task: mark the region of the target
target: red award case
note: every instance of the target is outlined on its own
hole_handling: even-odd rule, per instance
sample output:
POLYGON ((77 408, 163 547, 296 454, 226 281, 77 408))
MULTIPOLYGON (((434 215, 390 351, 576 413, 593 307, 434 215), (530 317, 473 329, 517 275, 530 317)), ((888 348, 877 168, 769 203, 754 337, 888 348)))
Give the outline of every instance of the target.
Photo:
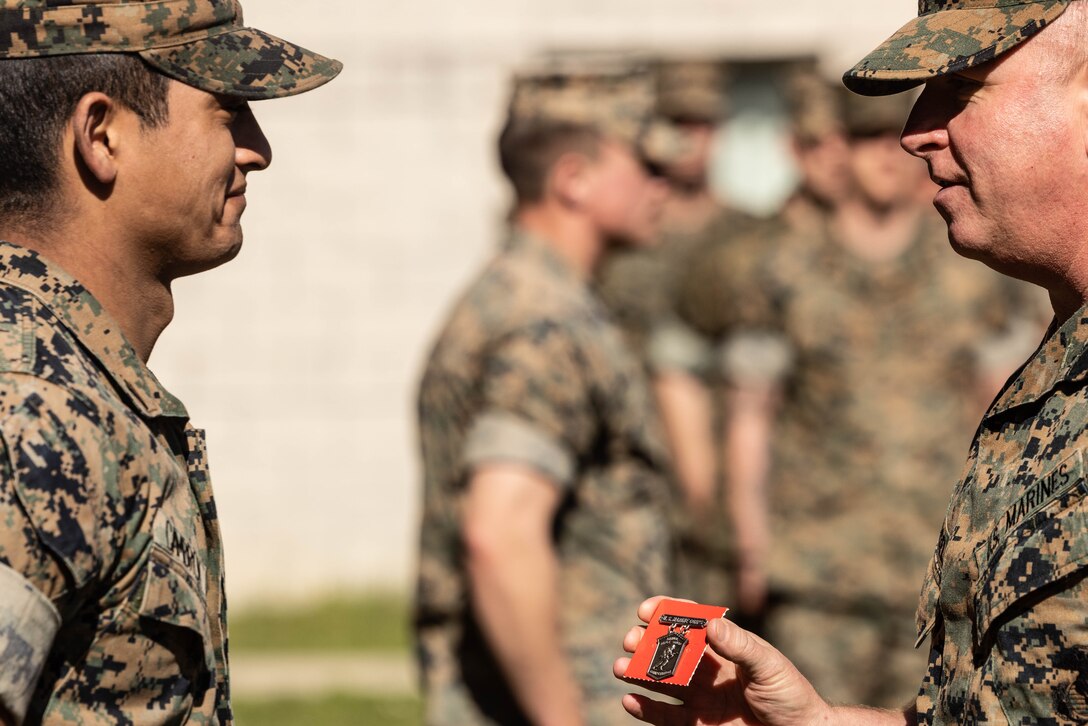
POLYGON ((667 599, 661 601, 648 625, 647 630, 624 674, 624 680, 649 682, 681 686, 688 686, 705 652, 706 646, 706 627, 711 620, 725 616, 728 608, 667 599))

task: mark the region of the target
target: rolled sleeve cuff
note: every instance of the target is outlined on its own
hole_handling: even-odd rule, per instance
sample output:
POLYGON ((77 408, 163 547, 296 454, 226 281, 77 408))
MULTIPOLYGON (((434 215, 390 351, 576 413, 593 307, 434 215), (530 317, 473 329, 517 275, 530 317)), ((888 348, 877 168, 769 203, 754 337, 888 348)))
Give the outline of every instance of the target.
POLYGON ((738 335, 726 342, 721 348, 718 356, 721 373, 727 379, 739 385, 775 383, 785 377, 793 367, 793 350, 784 338, 776 334, 752 332, 738 335))
POLYGON ((471 429, 466 440, 464 458, 466 468, 470 470, 481 465, 500 463, 516 463, 535 469, 564 488, 573 486, 576 471, 575 458, 562 444, 533 424, 517 416, 506 413, 495 412, 482 415, 471 429))
POLYGON ((0 655, 0 700, 18 723, 22 723, 43 667, 61 623, 61 618, 55 606, 20 574, 6 565, 0 564, 0 655))
POLYGON ((657 372, 680 371, 698 375, 704 374, 712 367, 713 349, 707 340, 691 328, 679 321, 672 321, 654 328, 649 339, 647 354, 651 367, 657 372))

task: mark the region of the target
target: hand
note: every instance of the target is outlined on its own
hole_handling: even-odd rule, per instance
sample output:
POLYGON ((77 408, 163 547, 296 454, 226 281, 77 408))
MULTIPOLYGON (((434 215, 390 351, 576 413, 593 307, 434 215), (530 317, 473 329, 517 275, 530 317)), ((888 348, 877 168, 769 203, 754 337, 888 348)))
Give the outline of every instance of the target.
MULTIPOLYGON (((628 694, 622 701, 624 708, 639 720, 662 726, 737 726, 750 725, 779 726, 830 723, 833 711, 789 660, 766 642, 727 620, 719 619, 708 623, 707 633, 710 646, 688 687, 644 683, 645 687, 683 701, 681 705, 666 704, 641 695, 628 694)), ((624 639, 625 651, 634 652, 645 632, 645 627, 639 626, 631 630, 624 639)), ((654 597, 642 603, 638 613, 643 622, 649 622, 661 597, 654 597)), ((614 665, 614 674, 620 678, 630 662, 630 658, 619 658, 614 665)))

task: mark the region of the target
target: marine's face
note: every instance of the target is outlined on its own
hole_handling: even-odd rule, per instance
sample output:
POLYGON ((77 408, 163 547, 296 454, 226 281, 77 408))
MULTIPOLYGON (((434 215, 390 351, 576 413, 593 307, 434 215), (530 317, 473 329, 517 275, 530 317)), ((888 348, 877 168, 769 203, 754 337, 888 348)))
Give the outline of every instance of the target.
POLYGON ((884 133, 855 137, 850 140, 848 153, 850 176, 859 195, 867 204, 879 209, 888 209, 915 201, 920 163, 905 153, 900 145, 897 130, 884 133))
POLYGON ((142 241, 151 244, 160 257, 163 273, 171 279, 209 269, 236 257, 242 243, 241 218, 246 205, 246 177, 249 172, 266 168, 271 160, 271 149, 247 103, 205 92, 175 81, 170 82, 168 123, 140 133, 130 173, 119 177, 118 182, 139 187, 126 190, 144 201, 133 213, 129 228, 142 241))
POLYGON ((685 151, 682 156, 665 165, 665 173, 670 180, 685 185, 698 186, 705 183, 708 173, 709 163, 716 133, 716 128, 712 123, 691 122, 676 124, 676 128, 682 137, 685 151))
POLYGON ((603 141, 596 159, 591 161, 589 190, 585 202, 585 209, 602 232, 610 238, 630 244, 639 245, 652 244, 657 238, 658 224, 668 191, 666 183, 659 177, 652 176, 629 145, 611 141, 603 141))
POLYGON ((795 145, 795 154, 802 185, 815 198, 829 207, 837 205, 845 195, 849 187, 849 176, 847 160, 848 147, 842 134, 836 131, 827 133, 818 139, 805 142, 800 142, 795 145))
POLYGON ((1045 42, 1046 31, 993 62, 929 82, 913 110, 902 137, 903 148, 927 161, 932 179, 940 186, 933 203, 948 223, 950 240, 957 251, 1013 275, 1047 285, 1047 279, 1067 267, 1076 247, 1069 241, 1085 215, 1085 103, 1083 86, 1054 73, 1053 44, 1045 42))

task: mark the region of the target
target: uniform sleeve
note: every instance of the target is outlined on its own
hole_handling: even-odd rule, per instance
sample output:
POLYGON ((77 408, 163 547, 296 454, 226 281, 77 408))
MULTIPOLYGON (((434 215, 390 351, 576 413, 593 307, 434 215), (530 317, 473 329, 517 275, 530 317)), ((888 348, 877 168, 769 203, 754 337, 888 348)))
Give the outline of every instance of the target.
POLYGON ((21 721, 25 713, 61 622, 59 612, 50 597, 62 597, 65 589, 65 577, 63 567, 45 548, 17 495, 13 468, 10 463, 7 446, 0 440, 0 469, 4 483, 0 491, 0 562, 0 700, 11 714, 21 721))
POLYGON ((677 309, 691 328, 702 332, 711 342, 709 357, 711 369, 723 379, 739 385, 760 384, 778 381, 789 372, 794 354, 783 324, 784 286, 778 268, 779 240, 772 237, 768 226, 739 240, 721 240, 709 245, 699 254, 693 257, 677 309))
POLYGON ((488 463, 516 463, 532 467, 562 487, 573 485, 579 457, 587 451, 595 434, 592 393, 587 384, 587 363, 570 330, 557 323, 541 322, 506 337, 490 351, 484 363, 482 382, 483 406, 467 437, 464 458, 468 468, 488 463))
POLYGON ((653 370, 657 372, 680 371, 699 376, 703 376, 714 368, 714 344, 681 320, 672 318, 660 322, 652 328, 647 345, 647 358, 653 370))
POLYGON ((0 564, 0 700, 8 712, 21 722, 25 715, 44 665, 61 622, 57 609, 47 597, 18 572, 4 564, 0 564))
POLYGON ((61 623, 60 613, 97 582, 104 563, 111 562, 120 546, 116 536, 127 523, 110 521, 111 516, 128 519, 104 493, 109 468, 104 435, 92 412, 60 389, 39 385, 29 392, 6 383, 7 395, 21 399, 17 406, 0 412, 0 606, 0 698, 14 715, 24 713, 61 623))

